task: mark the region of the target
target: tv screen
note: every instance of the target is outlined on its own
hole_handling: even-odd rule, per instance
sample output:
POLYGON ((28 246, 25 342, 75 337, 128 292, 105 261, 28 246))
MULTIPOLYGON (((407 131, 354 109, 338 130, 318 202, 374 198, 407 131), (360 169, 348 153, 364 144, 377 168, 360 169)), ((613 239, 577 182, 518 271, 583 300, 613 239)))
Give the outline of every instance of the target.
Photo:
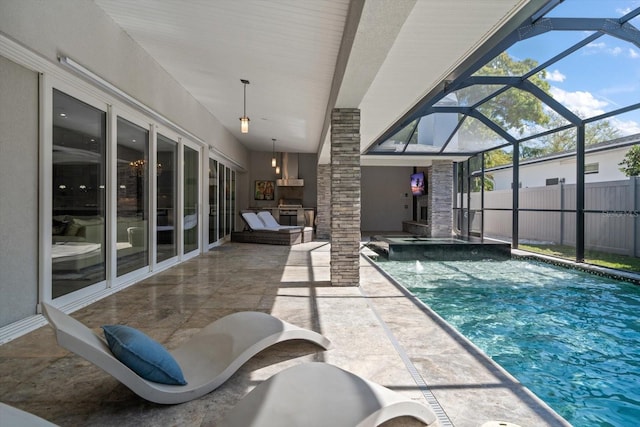
POLYGON ((414 196, 421 196, 425 194, 425 176, 423 172, 419 172, 411 175, 411 191, 414 196))

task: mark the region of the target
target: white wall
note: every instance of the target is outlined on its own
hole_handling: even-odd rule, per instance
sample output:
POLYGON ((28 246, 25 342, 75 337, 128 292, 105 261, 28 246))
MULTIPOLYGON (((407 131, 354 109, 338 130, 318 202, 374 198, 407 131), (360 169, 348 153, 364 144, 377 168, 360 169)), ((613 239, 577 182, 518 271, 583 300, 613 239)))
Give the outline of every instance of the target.
POLYGON ((408 167, 385 167, 363 166, 361 170, 361 231, 402 231, 402 222, 413 219, 413 197, 410 190, 410 177, 414 168, 408 167))
POLYGON ((0 56, 0 296, 0 327, 36 313, 38 290, 38 80, 38 75, 0 56))
POLYGON ((248 164, 248 152, 195 98, 181 86, 92 1, 80 0, 0 0, 0 28, 2 32, 53 63, 58 63, 58 55, 68 56, 130 95, 200 138, 245 168, 248 164))

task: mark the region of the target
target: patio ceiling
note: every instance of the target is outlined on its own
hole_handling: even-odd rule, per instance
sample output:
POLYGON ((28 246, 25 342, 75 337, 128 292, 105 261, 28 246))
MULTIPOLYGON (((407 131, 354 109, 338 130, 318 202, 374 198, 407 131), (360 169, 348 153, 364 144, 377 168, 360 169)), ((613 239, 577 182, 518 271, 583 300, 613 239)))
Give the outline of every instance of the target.
MULTIPOLYGON (((135 2, 120 0, 96 0, 97 4, 233 134, 248 150, 271 152, 273 137, 278 151, 309 153, 320 153, 321 162, 328 162, 329 113, 333 107, 361 108, 361 138, 363 150, 377 140, 410 111, 419 100, 431 93, 463 63, 497 40, 495 35, 524 22, 526 18, 546 4, 548 0, 393 0, 268 0, 218 0, 214 1, 140 0, 135 2), (239 79, 248 79, 246 111, 251 120, 248 134, 240 134, 239 118, 243 112, 243 86, 239 79)), ((412 157, 406 164, 416 163, 412 157)))

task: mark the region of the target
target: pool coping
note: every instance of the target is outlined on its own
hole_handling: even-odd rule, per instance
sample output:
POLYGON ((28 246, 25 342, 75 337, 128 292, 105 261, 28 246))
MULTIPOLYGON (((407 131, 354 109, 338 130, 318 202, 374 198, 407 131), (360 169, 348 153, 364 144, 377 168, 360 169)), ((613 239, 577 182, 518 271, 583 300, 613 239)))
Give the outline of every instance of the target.
POLYGON ((570 260, 548 256, 518 249, 513 249, 511 250, 513 258, 522 259, 527 259, 536 260, 566 268, 576 269, 584 272, 613 279, 632 283, 636 285, 640 285, 640 274, 619 270, 609 268, 586 263, 580 263, 570 260))

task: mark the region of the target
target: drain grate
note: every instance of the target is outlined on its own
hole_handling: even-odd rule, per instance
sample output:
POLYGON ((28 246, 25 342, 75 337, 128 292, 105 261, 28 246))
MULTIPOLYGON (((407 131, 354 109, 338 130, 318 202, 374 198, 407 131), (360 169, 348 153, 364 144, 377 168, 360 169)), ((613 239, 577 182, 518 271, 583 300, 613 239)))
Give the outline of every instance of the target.
MULTIPOLYGON (((431 408, 436 416, 440 427, 453 427, 453 424, 431 391, 402 346, 397 340, 393 333, 372 305, 368 302, 368 297, 360 285, 359 289, 361 294, 367 299, 367 303, 382 326, 385 333, 398 353, 409 372, 431 408)), ((516 426, 507 426, 510 427, 518 427, 516 426)))

